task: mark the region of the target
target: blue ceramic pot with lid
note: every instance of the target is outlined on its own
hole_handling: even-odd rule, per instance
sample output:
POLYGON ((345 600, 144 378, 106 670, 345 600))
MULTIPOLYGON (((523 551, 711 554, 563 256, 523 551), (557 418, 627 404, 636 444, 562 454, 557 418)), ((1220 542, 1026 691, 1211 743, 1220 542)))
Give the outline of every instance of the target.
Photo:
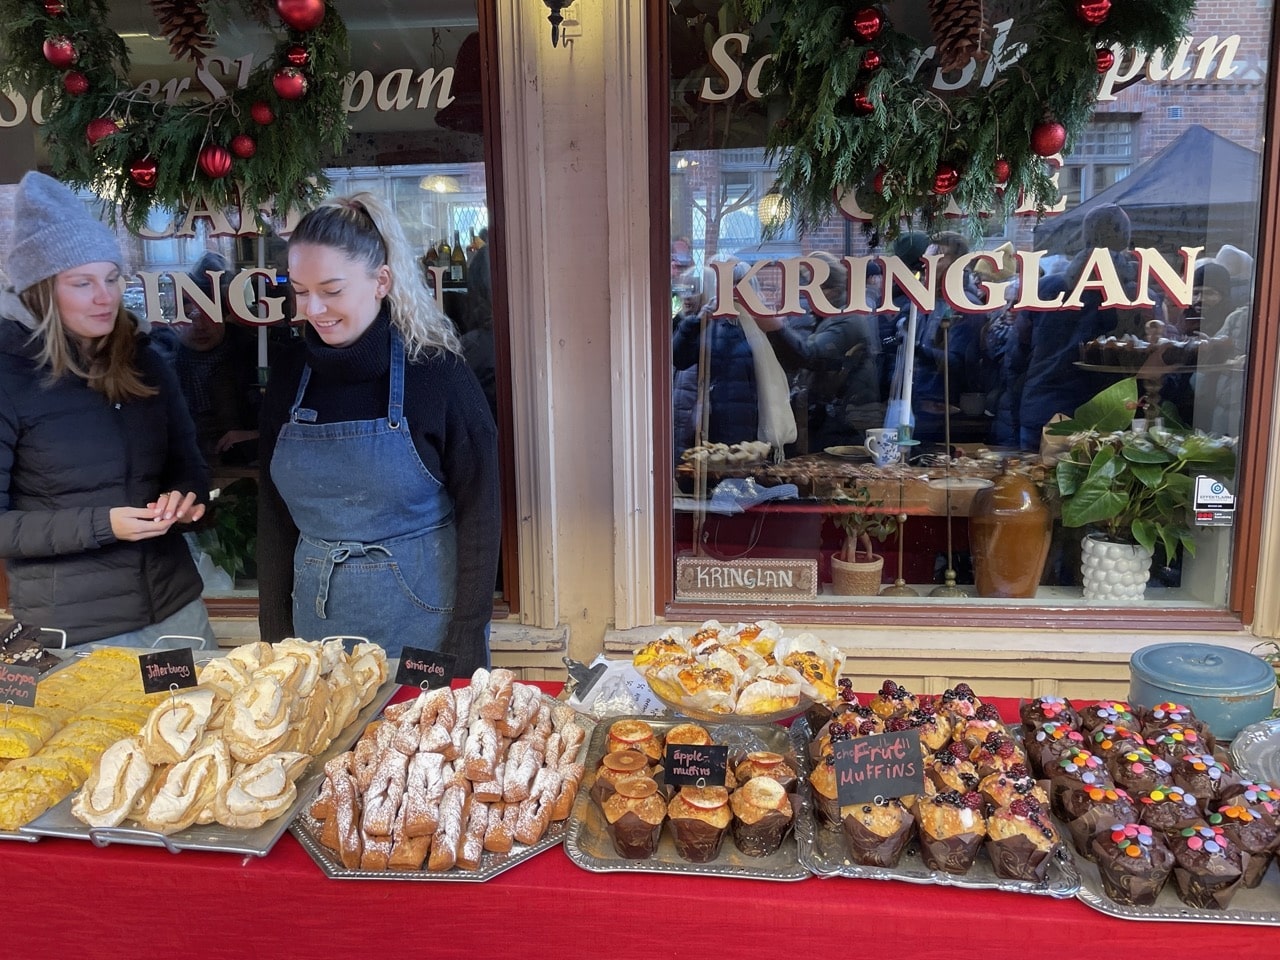
POLYGON ((1129 699, 1132 705, 1148 708, 1163 702, 1175 702, 1191 707, 1196 716, 1208 724, 1216 739, 1227 742, 1244 727, 1266 718, 1272 710, 1275 697, 1276 675, 1270 664, 1255 655, 1234 648, 1199 642, 1158 643, 1139 649, 1130 658, 1131 681, 1129 699))

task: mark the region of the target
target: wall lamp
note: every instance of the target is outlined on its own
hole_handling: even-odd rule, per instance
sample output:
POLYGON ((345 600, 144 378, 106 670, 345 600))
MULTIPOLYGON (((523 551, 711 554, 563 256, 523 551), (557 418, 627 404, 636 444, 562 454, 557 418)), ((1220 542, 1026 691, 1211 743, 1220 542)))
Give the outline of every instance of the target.
POLYGON ((551 24, 551 34, 553 47, 558 46, 561 38, 561 24, 565 21, 562 12, 563 8, 571 5, 572 1, 558 0, 542 0, 550 11, 548 19, 551 24))

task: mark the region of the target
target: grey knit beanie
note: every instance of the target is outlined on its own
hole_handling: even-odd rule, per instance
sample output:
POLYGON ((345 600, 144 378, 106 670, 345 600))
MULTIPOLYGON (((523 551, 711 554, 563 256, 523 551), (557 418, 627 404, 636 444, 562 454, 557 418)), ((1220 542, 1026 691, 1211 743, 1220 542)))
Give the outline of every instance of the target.
POLYGON ((1114 204, 1104 204, 1088 212, 1082 226, 1082 239, 1085 249, 1106 248, 1115 251, 1122 251, 1129 248, 1131 236, 1130 218, 1122 208, 1114 204))
POLYGON ((16 195, 12 233, 13 243, 4 266, 10 281, 18 292, 23 292, 42 280, 74 267, 96 262, 112 262, 123 270, 124 260, 117 238, 105 224, 90 215, 81 199, 62 183, 42 173, 30 170, 20 181, 16 195))

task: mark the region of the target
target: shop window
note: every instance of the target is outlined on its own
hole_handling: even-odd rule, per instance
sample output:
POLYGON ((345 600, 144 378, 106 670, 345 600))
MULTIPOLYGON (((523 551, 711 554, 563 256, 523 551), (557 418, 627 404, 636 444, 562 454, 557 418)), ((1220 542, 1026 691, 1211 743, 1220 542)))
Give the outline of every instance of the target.
POLYGON ((759 85, 761 60, 772 51, 768 29, 735 19, 732 5, 673 3, 659 38, 662 100, 652 116, 668 176, 655 182, 655 209, 669 209, 668 229, 656 231, 655 264, 670 250, 671 287, 656 296, 657 409, 671 413, 658 442, 658 464, 671 466, 658 521, 658 614, 678 618, 726 615, 750 605, 823 620, 995 623, 1024 614, 1061 623, 1090 623, 1099 607, 1132 606, 1134 627, 1158 615, 1227 626, 1246 604, 1237 539, 1242 521, 1232 504, 1244 473, 1234 453, 1266 447, 1243 417, 1256 358, 1250 356, 1265 90, 1244 67, 1266 61, 1268 25, 1249 15, 1190 27, 1194 38, 1238 34, 1237 62, 1218 71, 1242 108, 1226 117, 1211 88, 1168 73, 1111 92, 1070 154, 1054 159, 1062 202, 1047 216, 992 217, 979 236, 954 237, 944 219, 922 237, 887 237, 837 209, 801 230, 776 212, 768 130, 787 110, 759 85), (1072 505, 1071 463, 1087 471, 1084 451, 1045 429, 1109 388, 1127 392, 1126 439, 1165 448, 1172 433, 1213 448, 1212 465, 1191 463, 1166 486, 1148 472, 1132 494, 1177 498, 1177 510, 1110 533, 1155 544, 1133 600, 1087 588, 1081 567, 1094 551, 1078 504, 1072 505), (881 294, 885 264, 893 260, 929 281, 915 261, 924 253, 941 255, 937 271, 968 252, 1000 251, 1040 252, 1041 273, 1022 276, 1013 260, 960 264, 972 303, 912 310, 902 288, 881 294), (1091 251, 1101 248, 1129 293, 1123 303, 1102 305, 1088 295, 1079 309, 1031 310, 1017 294, 1020 283, 1069 294, 1080 282, 1091 251), (1180 278, 1174 290, 1156 284, 1154 305, 1138 303, 1139 248, 1180 278), (825 310, 793 290, 817 269, 830 276, 825 310), (1183 109, 1175 118, 1159 100, 1175 86, 1183 109))
MULTIPOLYGON (((418 5, 396 0, 372 12, 339 2, 350 39, 351 69, 347 90, 348 120, 353 130, 342 154, 325 159, 333 195, 369 190, 392 206, 427 270, 430 251, 460 245, 465 259, 456 277, 445 259, 443 283, 427 271, 443 307, 463 334, 498 342, 476 354, 496 358, 496 368, 482 372, 499 426, 505 516, 513 516, 510 417, 497 403, 495 379, 506 377, 504 291, 499 277, 489 275, 490 251, 482 259, 484 302, 480 303, 467 281, 472 259, 490 240, 498 193, 486 161, 486 137, 481 89, 483 62, 479 22, 493 23, 492 13, 476 4, 418 5), (425 88, 400 97, 396 70, 425 88), (428 70, 437 81, 433 87, 422 80, 428 70)), ((289 297, 282 221, 273 220, 262 234, 236 210, 222 211, 222 219, 187 215, 187 211, 154 210, 144 231, 131 235, 120 225, 121 242, 137 273, 126 280, 126 305, 161 329, 180 371, 208 365, 184 362, 183 320, 191 320, 190 304, 176 293, 173 275, 187 273, 207 252, 224 256, 231 272, 262 265, 275 271, 275 281, 257 282, 250 297, 289 297)), ((254 533, 256 526, 256 444, 249 439, 219 451, 211 434, 205 450, 222 500, 192 544, 200 558, 212 613, 253 616, 256 612, 254 533)), ((110 4, 109 23, 126 40, 136 81, 187 81, 193 91, 201 88, 195 66, 173 61, 145 0, 124 0, 110 4)), ((224 323, 227 342, 235 338, 234 370, 218 367, 218 377, 233 378, 248 394, 242 431, 255 430, 258 386, 282 343, 300 334, 294 323, 255 327, 224 323)), ((218 46, 210 53, 232 59, 262 57, 269 49, 267 35, 234 4, 218 22, 218 46)), ((4 127, 0 139, 10 156, 33 155, 36 167, 46 163, 36 128, 24 103, 25 122, 4 127)), ((515 525, 504 538, 504 575, 495 586, 495 610, 515 610, 515 525)), ((15 183, 24 170, 5 168, 15 183)))

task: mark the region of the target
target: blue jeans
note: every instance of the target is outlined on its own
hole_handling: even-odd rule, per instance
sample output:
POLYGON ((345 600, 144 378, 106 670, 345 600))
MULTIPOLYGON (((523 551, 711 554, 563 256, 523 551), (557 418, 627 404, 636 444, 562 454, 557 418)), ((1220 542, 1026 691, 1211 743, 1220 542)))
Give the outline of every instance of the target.
POLYGON ((76 649, 91 649, 98 646, 116 646, 170 649, 187 645, 196 650, 216 649, 217 642, 202 599, 197 598, 160 622, 144 628, 93 642, 76 649), (172 638, 160 643, 161 638, 172 638))

